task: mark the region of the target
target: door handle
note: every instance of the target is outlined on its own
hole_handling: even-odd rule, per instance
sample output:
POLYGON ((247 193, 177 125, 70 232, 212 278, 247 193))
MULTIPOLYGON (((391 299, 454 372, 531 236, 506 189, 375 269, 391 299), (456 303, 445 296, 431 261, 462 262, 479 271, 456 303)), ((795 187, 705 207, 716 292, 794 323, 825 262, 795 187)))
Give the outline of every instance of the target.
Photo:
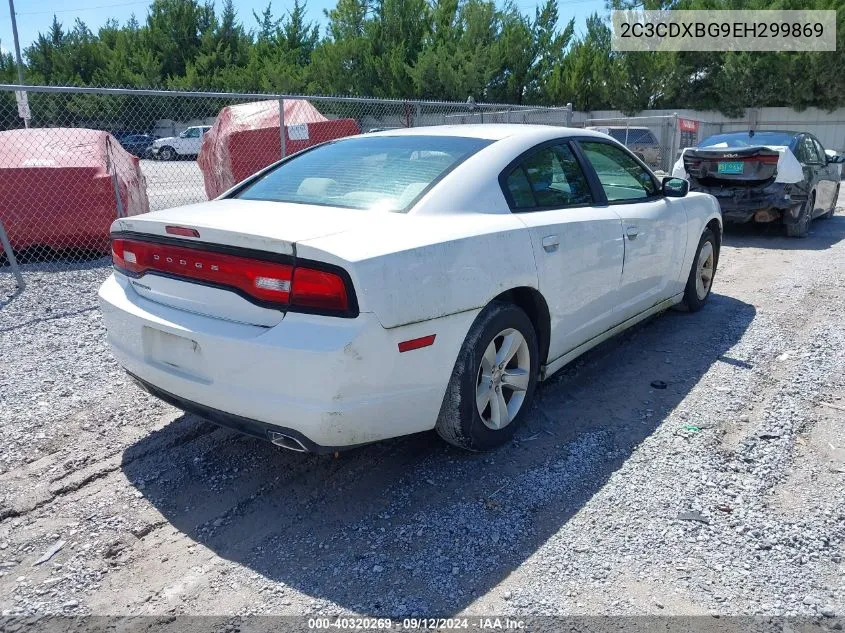
POLYGON ((542 240, 542 245, 545 251, 549 253, 556 251, 559 245, 559 239, 557 235, 551 235, 545 236, 542 240))
POLYGON ((629 225, 626 229, 626 234, 629 239, 632 240, 636 238, 638 234, 638 227, 633 225, 629 225))

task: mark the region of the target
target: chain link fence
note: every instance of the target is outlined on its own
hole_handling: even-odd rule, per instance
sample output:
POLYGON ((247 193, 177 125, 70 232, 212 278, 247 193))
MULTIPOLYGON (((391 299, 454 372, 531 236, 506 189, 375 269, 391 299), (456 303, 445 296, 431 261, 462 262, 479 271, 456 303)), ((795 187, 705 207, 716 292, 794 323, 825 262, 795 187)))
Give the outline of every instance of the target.
POLYGON ((320 142, 369 131, 445 124, 500 123, 571 124, 572 107, 545 108, 514 105, 303 96, 30 86, 23 95, 18 86, 4 85, 0 87, 0 221, 11 248, 0 243, 0 274, 12 273, 14 258, 26 270, 51 271, 109 256, 109 226, 115 218, 209 200, 276 160, 320 142))
POLYGON ((684 147, 681 131, 682 120, 676 115, 658 115, 654 116, 598 118, 586 119, 583 124, 584 128, 606 133, 627 147, 657 173, 670 173, 679 147, 684 147))

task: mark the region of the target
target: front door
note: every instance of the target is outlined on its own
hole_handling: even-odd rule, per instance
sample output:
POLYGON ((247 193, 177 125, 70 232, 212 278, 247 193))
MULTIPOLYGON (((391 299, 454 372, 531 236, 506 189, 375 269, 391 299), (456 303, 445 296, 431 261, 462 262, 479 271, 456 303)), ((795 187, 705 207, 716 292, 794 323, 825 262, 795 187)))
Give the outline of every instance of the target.
POLYGON ((510 171, 503 180, 506 196, 512 209, 529 230, 539 278, 539 289, 547 300, 551 318, 549 362, 554 360, 613 326, 614 313, 622 267, 624 250, 621 219, 611 207, 596 207, 586 179, 568 141, 542 144, 524 157, 510 171))
POLYGON ((686 211, 681 198, 663 198, 656 179, 625 149, 604 140, 579 140, 582 153, 595 171, 610 208, 620 217, 624 239, 624 262, 619 291, 617 295, 617 323, 624 321, 683 291, 686 280, 680 274, 686 247, 686 211))

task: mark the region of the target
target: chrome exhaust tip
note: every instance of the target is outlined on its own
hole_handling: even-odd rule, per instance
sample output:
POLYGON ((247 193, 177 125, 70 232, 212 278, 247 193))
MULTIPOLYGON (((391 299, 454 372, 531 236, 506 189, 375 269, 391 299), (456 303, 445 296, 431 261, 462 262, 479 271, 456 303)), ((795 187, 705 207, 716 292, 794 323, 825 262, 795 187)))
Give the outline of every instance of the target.
POLYGON ((272 444, 296 452, 308 452, 307 448, 297 439, 291 436, 281 433, 273 431, 268 431, 268 436, 272 444))

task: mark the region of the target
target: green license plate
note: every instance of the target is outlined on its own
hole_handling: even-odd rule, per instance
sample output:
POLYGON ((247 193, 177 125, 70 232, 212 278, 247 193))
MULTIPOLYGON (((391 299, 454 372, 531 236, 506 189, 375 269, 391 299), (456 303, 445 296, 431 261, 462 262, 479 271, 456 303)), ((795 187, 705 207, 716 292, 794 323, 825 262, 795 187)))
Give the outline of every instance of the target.
POLYGON ((718 162, 718 173, 725 174, 742 174, 744 170, 744 163, 740 161, 731 161, 727 162, 718 162))

